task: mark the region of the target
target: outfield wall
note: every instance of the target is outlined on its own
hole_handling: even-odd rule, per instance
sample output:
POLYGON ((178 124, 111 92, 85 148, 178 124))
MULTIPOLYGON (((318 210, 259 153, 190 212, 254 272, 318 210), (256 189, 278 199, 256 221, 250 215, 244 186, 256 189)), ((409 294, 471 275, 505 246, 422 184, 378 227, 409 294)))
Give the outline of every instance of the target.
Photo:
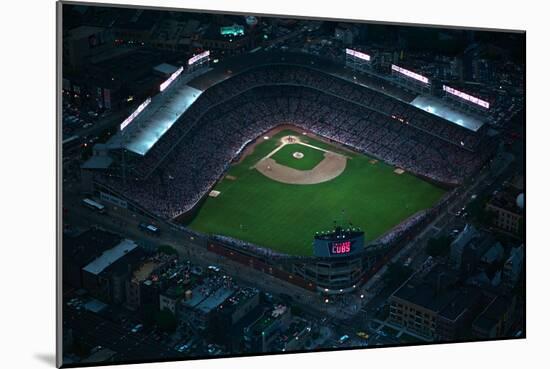
POLYGON ((248 267, 255 269, 279 279, 284 280, 285 282, 293 284, 301 288, 312 291, 317 291, 317 285, 313 282, 307 280, 293 273, 284 270, 281 266, 267 263, 264 259, 242 253, 218 241, 209 240, 207 247, 208 251, 209 251, 230 259, 248 267))

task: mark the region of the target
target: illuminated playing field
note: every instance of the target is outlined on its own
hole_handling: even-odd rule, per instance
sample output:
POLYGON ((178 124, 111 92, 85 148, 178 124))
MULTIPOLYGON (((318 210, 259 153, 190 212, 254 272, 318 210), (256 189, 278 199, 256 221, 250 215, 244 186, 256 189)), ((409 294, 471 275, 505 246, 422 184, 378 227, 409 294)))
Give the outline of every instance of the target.
MULTIPOLYGON (((371 158, 364 155, 342 151, 326 143, 286 130, 275 135, 257 145, 252 153, 239 163, 231 167, 228 173, 230 179, 224 178, 213 189, 220 192, 219 196, 207 199, 189 226, 200 232, 230 236, 257 244, 286 254, 312 256, 312 240, 315 232, 330 229, 335 219, 341 221, 343 209, 346 219, 365 231, 367 241, 378 237, 418 211, 432 206, 445 194, 443 190, 408 173, 400 174, 394 173, 395 168, 380 162, 373 164, 371 158), (299 136, 302 142, 323 149, 343 154, 348 157, 344 171, 335 178, 325 182, 311 185, 282 183, 268 178, 253 167, 281 145, 281 138, 289 135, 299 136)), ((322 161, 324 152, 307 146, 296 144, 288 144, 270 157, 278 163, 299 170, 310 170, 322 161), (297 150, 305 156, 299 160, 292 156, 297 150)))

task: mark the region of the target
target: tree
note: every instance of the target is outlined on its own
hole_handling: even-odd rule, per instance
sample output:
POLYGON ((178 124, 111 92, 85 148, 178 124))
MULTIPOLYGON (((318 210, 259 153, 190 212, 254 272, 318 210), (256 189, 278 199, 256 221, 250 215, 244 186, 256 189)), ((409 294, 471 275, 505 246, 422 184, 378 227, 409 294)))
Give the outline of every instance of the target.
POLYGON ((466 210, 470 215, 471 219, 478 224, 484 226, 489 227, 493 224, 496 214, 492 211, 486 209, 486 205, 489 199, 486 195, 482 195, 472 201, 467 205, 466 210))
POLYGON ((439 237, 434 237, 429 239, 427 243, 426 252, 429 255, 433 257, 443 256, 447 256, 449 254, 451 241, 450 237, 446 236, 441 236, 439 237))
POLYGON ((163 244, 165 245, 160 245, 158 248, 158 252, 163 253, 169 255, 177 255, 177 252, 175 248, 169 245, 163 244))

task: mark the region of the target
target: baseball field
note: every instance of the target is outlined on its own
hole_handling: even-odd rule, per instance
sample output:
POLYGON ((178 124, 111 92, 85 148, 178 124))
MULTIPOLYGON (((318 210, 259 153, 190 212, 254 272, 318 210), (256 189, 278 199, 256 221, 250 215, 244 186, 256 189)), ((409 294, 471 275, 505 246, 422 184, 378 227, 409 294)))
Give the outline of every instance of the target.
POLYGON ((335 221, 348 223, 363 228, 367 241, 377 238, 418 211, 433 206, 446 191, 405 172, 400 174, 396 168, 364 155, 341 149, 297 131, 284 130, 264 137, 237 163, 232 166, 226 175, 214 188, 217 196, 208 198, 188 226, 203 233, 226 235, 291 255, 312 256, 312 237, 317 232, 331 229, 335 221))

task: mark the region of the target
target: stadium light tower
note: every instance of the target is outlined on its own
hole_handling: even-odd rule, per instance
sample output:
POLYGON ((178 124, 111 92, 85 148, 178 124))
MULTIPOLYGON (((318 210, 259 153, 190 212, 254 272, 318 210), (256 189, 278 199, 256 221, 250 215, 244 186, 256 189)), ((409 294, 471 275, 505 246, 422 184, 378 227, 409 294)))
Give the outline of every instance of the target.
POLYGON ((197 70, 206 67, 206 69, 209 65, 210 57, 210 52, 211 51, 207 50, 190 58, 188 61, 187 73, 192 73, 197 70))
POLYGON ((370 70, 371 66, 371 61, 372 59, 370 55, 362 52, 347 48, 345 50, 345 65, 351 68, 351 69, 363 72, 370 70))

